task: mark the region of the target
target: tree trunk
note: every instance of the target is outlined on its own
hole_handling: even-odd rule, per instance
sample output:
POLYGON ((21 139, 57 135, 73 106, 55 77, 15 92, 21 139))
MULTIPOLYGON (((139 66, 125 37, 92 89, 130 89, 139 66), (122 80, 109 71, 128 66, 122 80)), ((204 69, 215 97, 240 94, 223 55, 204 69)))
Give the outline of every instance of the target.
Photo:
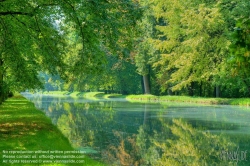
POLYGON ((220 87, 218 85, 215 87, 216 91, 216 98, 219 98, 220 96, 220 87))
POLYGON ((194 82, 191 82, 191 84, 188 90, 189 92, 188 91, 189 95, 190 96, 194 96, 194 82))
POLYGON ((141 76, 141 81, 142 93, 143 95, 145 92, 144 83, 143 76, 141 76))
POLYGON ((4 100, 4 93, 3 78, 3 61, 4 60, 0 59, 0 105, 4 100))
POLYGON ((173 93, 171 89, 169 88, 167 91, 168 95, 173 95, 173 93))
POLYGON ((143 78, 144 86, 144 90, 145 94, 150 94, 150 90, 149 79, 148 75, 144 75, 143 78))
MULTIPOLYGON (((244 78, 243 81, 248 88, 247 87, 248 91, 248 97, 250 97, 250 86, 248 86, 249 84, 244 78)), ((247 75, 245 73, 245 75, 247 79, 247 75)))
MULTIPOLYGON (((1 105, 4 99, 3 88, 3 87, 1 83, 0 84, 0 103, 1 105)), ((1 81, 1 80, 0 79, 0 81, 1 81)))
POLYGON ((202 81, 200 84, 200 91, 199 89, 200 93, 199 91, 200 95, 199 93, 200 97, 202 97, 202 81))

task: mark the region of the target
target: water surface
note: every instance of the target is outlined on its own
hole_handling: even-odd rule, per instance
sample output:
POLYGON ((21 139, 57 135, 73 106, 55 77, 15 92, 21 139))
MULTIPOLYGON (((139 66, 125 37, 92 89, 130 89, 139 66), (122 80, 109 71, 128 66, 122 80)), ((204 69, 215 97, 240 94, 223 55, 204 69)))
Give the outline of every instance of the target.
POLYGON ((123 165, 133 166, 140 165, 164 166, 171 165, 244 165, 250 165, 250 109, 243 107, 215 105, 214 106, 177 103, 133 103, 123 100, 110 99, 108 100, 90 100, 61 96, 35 95, 25 93, 23 95, 30 100, 35 103, 36 107, 40 109, 44 112, 69 140, 74 148, 86 151, 92 157, 114 166, 123 165))

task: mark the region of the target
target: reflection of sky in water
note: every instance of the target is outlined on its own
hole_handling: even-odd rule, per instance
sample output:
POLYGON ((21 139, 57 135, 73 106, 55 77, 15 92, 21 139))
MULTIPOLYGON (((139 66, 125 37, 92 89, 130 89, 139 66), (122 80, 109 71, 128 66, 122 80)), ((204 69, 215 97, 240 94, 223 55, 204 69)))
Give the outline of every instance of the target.
MULTIPOLYGON (((51 96, 31 95, 25 94, 27 98, 34 102, 36 106, 44 111, 48 117, 50 117, 75 148, 84 150, 90 153, 99 152, 94 156, 112 165, 147 165, 168 165, 177 165, 183 162, 187 165, 190 163, 195 163, 189 165, 232 165, 236 163, 230 157, 226 160, 220 158, 220 151, 232 151, 239 146, 243 150, 250 150, 250 120, 250 111, 245 108, 233 106, 203 106, 196 104, 174 103, 166 103, 162 104, 156 103, 130 103, 122 99, 116 100, 93 100, 72 98, 63 96, 51 96)), ((240 161, 237 165, 250 165, 245 161, 240 161)), ((248 159, 250 160, 250 154, 248 159)))

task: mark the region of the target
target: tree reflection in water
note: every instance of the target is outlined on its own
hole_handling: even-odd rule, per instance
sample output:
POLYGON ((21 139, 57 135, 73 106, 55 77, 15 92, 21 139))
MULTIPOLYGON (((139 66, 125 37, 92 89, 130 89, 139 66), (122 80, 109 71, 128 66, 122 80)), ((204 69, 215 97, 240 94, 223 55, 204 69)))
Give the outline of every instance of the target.
MULTIPOLYGON (((208 122, 200 120, 195 121, 187 118, 172 118, 161 115, 168 114, 168 108, 160 105, 153 105, 140 103, 130 105, 126 102, 103 101, 89 102, 64 102, 56 98, 48 100, 41 98, 35 100, 37 105, 42 105, 46 113, 58 127, 76 149, 86 150, 89 154, 111 165, 116 166, 120 165, 129 166, 169 166, 179 166, 228 165, 234 165, 237 163, 232 160, 221 160, 221 151, 234 151, 240 144, 249 144, 250 137, 245 135, 234 135, 209 132, 209 125, 211 121, 208 122), (129 110, 138 109, 141 111, 131 111, 129 110), (151 112, 154 108, 158 111, 151 112)), ((213 124, 213 128, 224 130, 227 129, 232 129, 232 125, 224 122, 218 122, 213 124)), ((241 161, 236 164, 240 165, 246 165, 250 163, 241 161)), ((244 150, 249 150, 249 145, 246 145, 244 150)))

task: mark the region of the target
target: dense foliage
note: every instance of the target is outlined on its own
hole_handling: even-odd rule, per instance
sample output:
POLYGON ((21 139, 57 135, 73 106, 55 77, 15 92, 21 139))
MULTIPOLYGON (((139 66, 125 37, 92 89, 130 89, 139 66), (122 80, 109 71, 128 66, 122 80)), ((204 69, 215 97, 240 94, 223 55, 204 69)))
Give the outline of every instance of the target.
MULTIPOLYGON (((146 60, 147 64, 151 66, 155 77, 151 76, 151 80, 158 85, 161 94, 177 94, 195 96, 247 97, 250 95, 249 80, 249 18, 249 1, 234 1, 222 0, 218 1, 186 0, 168 1, 164 0, 156 0, 149 2, 145 0, 140 2, 145 6, 145 2, 148 10, 152 11, 150 15, 148 11, 144 12, 144 17, 148 18, 153 15, 154 19, 148 19, 147 24, 145 24, 145 19, 141 21, 144 25, 153 25, 153 29, 149 28, 144 36, 143 43, 149 43, 151 54, 148 54, 148 48, 144 47, 143 57, 140 50, 137 56, 146 60), (147 34, 152 31, 151 36, 147 34)), ((157 94, 160 92, 154 89, 153 94, 157 94)), ((145 31, 145 27, 151 26, 144 26, 141 31, 145 31)), ((142 69, 141 65, 137 64, 138 68, 142 69)))
POLYGON ((248 0, 237 0, 233 1, 225 0, 213 1, 199 0, 183 0, 171 1, 167 0, 115 1, 98 1, 94 0, 86 1, 79 0, 61 1, 54 0, 48 1, 41 0, 37 1, 22 1, 21 5, 18 0, 1 0, 0 5, 0 102, 11 91, 21 91, 27 89, 34 89, 42 87, 42 82, 46 80, 46 90, 92 91, 101 90, 108 92, 129 93, 143 93, 179 95, 228 97, 250 97, 250 70, 249 65, 250 50, 249 36, 250 29, 249 11, 250 5, 248 0))
POLYGON ((137 3, 130 1, 100 1, 92 0, 88 1, 76 0, 49 0, 51 1, 41 0, 35 1, 25 0, 21 2, 17 0, 1 0, 0 5, 0 104, 10 91, 21 91, 29 88, 34 89, 42 86, 41 81, 38 76, 38 72, 42 71, 54 74, 60 74, 62 78, 69 80, 73 74, 76 78, 84 73, 97 73, 102 70, 106 61, 106 54, 122 54, 124 48, 130 48, 131 44, 130 40, 134 34, 133 28, 140 13, 139 7, 137 3))

